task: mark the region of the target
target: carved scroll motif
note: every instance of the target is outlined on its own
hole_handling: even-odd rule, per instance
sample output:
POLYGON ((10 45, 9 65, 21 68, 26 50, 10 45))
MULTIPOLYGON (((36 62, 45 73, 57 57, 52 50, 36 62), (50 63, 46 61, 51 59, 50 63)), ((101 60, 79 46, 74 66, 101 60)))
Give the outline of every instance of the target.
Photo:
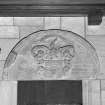
POLYGON ((37 71, 39 72, 36 72, 40 75, 42 74, 43 76, 48 77, 60 77, 64 75, 66 75, 66 73, 70 71, 72 65, 71 62, 73 58, 75 55, 75 50, 73 45, 71 44, 72 45, 67 45, 56 47, 58 46, 54 43, 58 40, 56 39, 54 39, 48 46, 44 45, 37 45, 32 47, 31 53, 35 60, 36 62, 37 60, 37 71))

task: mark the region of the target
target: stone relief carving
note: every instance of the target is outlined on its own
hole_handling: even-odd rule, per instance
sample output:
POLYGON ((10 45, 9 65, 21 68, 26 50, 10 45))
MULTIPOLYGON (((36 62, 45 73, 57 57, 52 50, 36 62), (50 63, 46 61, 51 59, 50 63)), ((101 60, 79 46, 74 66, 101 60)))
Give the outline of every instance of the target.
POLYGON ((34 59, 37 63, 37 72, 38 70, 37 74, 38 72, 40 76, 42 72, 42 76, 49 78, 52 77, 56 77, 57 79, 57 76, 60 77, 66 74, 67 71, 68 73, 71 68, 71 61, 75 55, 75 49, 73 45, 72 44, 63 46, 57 46, 56 43, 57 45, 56 41, 58 40, 57 36, 56 38, 52 40, 48 46, 44 45, 37 45, 32 47, 31 52, 31 53, 34 58, 34 59))
POLYGON ((96 53, 93 47, 85 40, 79 36, 74 34, 75 33, 65 31, 57 30, 49 30, 45 31, 41 31, 33 34, 24 39, 15 46, 12 50, 7 59, 5 63, 3 77, 4 79, 13 80, 26 80, 45 79, 77 79, 94 78, 94 77, 99 69, 98 60, 96 53), (13 52, 17 53, 16 54, 16 56, 12 54, 15 54, 13 52), (13 58, 15 59, 11 59, 11 57, 13 58))

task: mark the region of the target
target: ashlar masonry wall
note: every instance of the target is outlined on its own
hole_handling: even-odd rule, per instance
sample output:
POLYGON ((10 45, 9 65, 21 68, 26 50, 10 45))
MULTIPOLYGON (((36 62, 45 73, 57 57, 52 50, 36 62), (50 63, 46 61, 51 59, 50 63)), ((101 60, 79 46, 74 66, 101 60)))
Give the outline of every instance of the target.
POLYGON ((15 81, 9 81, 9 83, 6 81, 2 81, 2 76, 4 63, 9 53, 16 43, 24 37, 28 35, 33 32, 40 30, 49 29, 62 29, 71 31, 76 33, 80 35, 91 43, 96 49, 96 51, 98 55, 100 63, 100 68, 98 76, 97 74, 97 79, 93 80, 83 80, 83 101, 83 105, 105 105, 105 17, 103 17, 103 21, 102 21, 101 25, 97 26, 88 26, 87 21, 87 17, 0 17, 0 81, 0 103, 4 105, 16 105, 16 97, 17 93, 16 92, 16 88, 17 82, 15 81), (10 97, 10 96, 15 98, 14 101, 10 97), (12 90, 10 89, 13 88, 12 90))

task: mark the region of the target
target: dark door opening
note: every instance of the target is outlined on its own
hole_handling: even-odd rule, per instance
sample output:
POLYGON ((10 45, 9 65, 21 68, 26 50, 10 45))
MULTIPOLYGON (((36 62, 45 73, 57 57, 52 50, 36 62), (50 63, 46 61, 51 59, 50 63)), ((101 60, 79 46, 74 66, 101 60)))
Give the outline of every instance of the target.
POLYGON ((62 105, 82 105, 82 81, 78 80, 76 81, 70 80, 47 80, 43 81, 19 81, 18 84, 18 105, 59 105, 57 104, 62 105))

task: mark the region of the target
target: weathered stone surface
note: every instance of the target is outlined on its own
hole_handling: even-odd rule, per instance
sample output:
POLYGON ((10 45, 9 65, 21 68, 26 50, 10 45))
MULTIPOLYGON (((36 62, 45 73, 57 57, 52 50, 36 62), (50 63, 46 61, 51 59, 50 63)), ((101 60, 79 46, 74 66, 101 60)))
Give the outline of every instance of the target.
POLYGON ((88 92, 89 88, 88 90, 89 86, 89 80, 82 80, 82 86, 83 92, 82 90, 83 93, 83 97, 82 95, 83 99, 83 105, 89 105, 89 92, 88 94, 89 90, 88 92))
POLYGON ((39 25, 41 26, 21 26, 19 27, 20 33, 20 37, 21 39, 36 31, 43 30, 43 25, 39 25))
POLYGON ((25 26, 37 26, 40 27, 38 26, 43 25, 43 17, 14 17, 14 25, 25 26))
POLYGON ((6 60, 6 56, 7 57, 9 53, 18 41, 18 39, 0 39, 0 50, 1 48, 0 53, 0 60, 6 60))
POLYGON ((17 105, 17 82, 15 81, 0 81, 0 105, 17 105))
POLYGON ((44 28, 47 29, 59 29, 60 27, 60 17, 45 17, 45 21, 44 28))
POLYGON ((105 79, 105 72, 104 67, 105 69, 105 37, 103 36, 87 36, 87 40, 95 47, 98 55, 98 57, 100 64, 100 68, 99 72, 97 76, 97 79, 105 79))
POLYGON ((101 100, 100 95, 100 80, 90 80, 89 83, 89 94, 88 92, 89 96, 89 104, 87 105, 101 105, 101 101, 100 98, 101 100))
POLYGON ((0 26, 0 38, 19 38, 19 28, 16 26, 0 26))
POLYGON ((105 79, 105 57, 99 57, 100 67, 99 73, 97 75, 97 79, 105 79))
POLYGON ((2 76, 4 65, 5 61, 0 61, 0 80, 2 80, 2 76))
POLYGON ((87 36, 86 39, 95 47, 99 57, 105 57, 105 36, 87 36))
POLYGON ((102 105, 105 105, 105 91, 103 91, 101 92, 102 98, 102 105))
POLYGON ((63 29, 71 31, 80 35, 83 37, 85 37, 85 26, 84 21, 85 23, 84 19, 86 18, 82 17, 61 17, 61 29, 63 29))
POLYGON ((101 90, 104 91, 105 91, 105 80, 101 80, 101 90))
MULTIPOLYGON (((7 59, 5 65, 5 72, 7 72, 8 76, 7 78, 14 80, 19 80, 23 79, 27 80, 44 79, 77 79, 94 78, 99 69, 98 61, 97 56, 95 50, 89 43, 79 36, 74 34, 75 33, 65 31, 57 30, 50 30, 46 31, 42 31, 35 33, 24 39, 12 50, 7 59)), ((4 78, 6 77, 4 74, 4 78)))

